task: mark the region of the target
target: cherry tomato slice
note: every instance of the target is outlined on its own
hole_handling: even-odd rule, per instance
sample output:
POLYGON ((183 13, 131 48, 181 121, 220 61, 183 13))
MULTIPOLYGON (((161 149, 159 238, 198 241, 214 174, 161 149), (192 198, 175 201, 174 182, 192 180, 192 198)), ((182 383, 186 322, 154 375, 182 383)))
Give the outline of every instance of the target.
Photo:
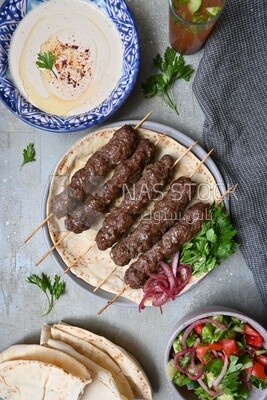
POLYGON ((195 332, 199 335, 201 335, 202 331, 203 324, 199 324, 194 327, 195 332))
POLYGON ((248 323, 244 324, 244 333, 247 335, 257 337, 261 337, 260 333, 258 332, 248 324, 246 324, 248 323))
POLYGON ((263 355, 258 355, 260 356, 256 356, 256 361, 258 362, 265 367, 267 367, 267 356, 263 355))
POLYGON ((196 347, 196 355, 199 360, 204 363, 206 362, 205 358, 204 358, 208 351, 210 350, 210 346, 208 345, 200 345, 196 347))
POLYGON ((210 349, 213 350, 218 351, 223 349, 223 345, 219 342, 217 343, 213 343, 209 345, 210 349))
POLYGON ((227 357, 229 358, 230 355, 237 355, 238 353, 238 349, 236 343, 237 342, 233 339, 229 339, 231 338, 227 339, 222 339, 220 342, 227 357))
POLYGON ((264 366, 259 363, 256 360, 252 368, 251 374, 259 379, 263 380, 267 378, 267 376, 265 372, 264 366))
POLYGON ((263 340, 261 336, 253 336, 246 334, 245 333, 246 343, 257 348, 261 348, 263 344, 263 340))

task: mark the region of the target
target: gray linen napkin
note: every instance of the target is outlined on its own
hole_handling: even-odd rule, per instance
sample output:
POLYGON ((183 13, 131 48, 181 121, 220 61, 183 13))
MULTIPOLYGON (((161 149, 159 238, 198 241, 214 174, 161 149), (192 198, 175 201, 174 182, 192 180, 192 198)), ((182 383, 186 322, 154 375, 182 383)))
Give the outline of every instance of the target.
POLYGON ((225 178, 227 184, 237 183, 236 196, 230 195, 231 214, 238 231, 238 238, 241 250, 248 265, 252 271, 264 303, 267 308, 267 128, 267 0, 229 0, 222 14, 218 20, 215 29, 206 44, 204 54, 194 81, 193 90, 205 114, 203 137, 204 146, 208 149, 214 146, 215 152, 214 159, 225 178))

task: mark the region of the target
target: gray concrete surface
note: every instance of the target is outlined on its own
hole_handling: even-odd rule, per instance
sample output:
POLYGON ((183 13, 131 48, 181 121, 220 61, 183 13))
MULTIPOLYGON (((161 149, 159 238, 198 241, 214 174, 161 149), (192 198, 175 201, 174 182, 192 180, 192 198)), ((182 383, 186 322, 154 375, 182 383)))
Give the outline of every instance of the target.
MULTIPOLYGON (((244 312, 267 327, 266 310, 263 305, 252 276, 239 251, 210 274, 192 290, 177 300, 166 305, 161 316, 159 309, 148 308, 140 314, 137 309, 112 306, 101 317, 96 314, 103 304, 77 288, 73 282, 66 276, 66 294, 60 299, 51 313, 45 318, 40 317, 45 305, 45 299, 40 290, 26 282, 26 277, 35 272, 45 272, 52 275, 60 272, 50 255, 37 270, 34 265, 35 261, 47 250, 42 231, 38 232, 27 245, 23 245, 22 240, 37 224, 41 217, 41 204, 45 185, 55 163, 72 144, 91 131, 88 130, 73 134, 55 134, 41 131, 27 125, 11 114, 4 105, 0 104, 0 175, 1 197, 0 218, 1 230, 0 234, 1 254, 0 279, 0 351, 14 343, 37 341, 42 325, 48 322, 55 322, 61 320, 89 328, 97 333, 105 335, 131 352, 138 358, 151 381, 153 387, 155 400, 172 400, 173 396, 169 390, 165 375, 163 361, 166 344, 175 323, 188 312, 201 306, 217 304, 228 306, 244 312), (25 165, 20 171, 23 148, 30 142, 34 142, 36 150, 36 162, 25 165)), ((180 82, 175 85, 174 92, 180 112, 179 117, 161 103, 159 99, 148 100, 144 98, 139 85, 152 73, 152 59, 157 52, 163 52, 168 44, 167 20, 168 14, 167 0, 128 0, 139 31, 141 46, 141 67, 137 82, 130 97, 116 114, 106 122, 111 122, 130 119, 139 119, 153 108, 152 120, 171 126, 201 141, 201 134, 204 116, 191 90, 192 82, 188 84, 180 82)), ((196 69, 203 53, 185 57, 196 69)))

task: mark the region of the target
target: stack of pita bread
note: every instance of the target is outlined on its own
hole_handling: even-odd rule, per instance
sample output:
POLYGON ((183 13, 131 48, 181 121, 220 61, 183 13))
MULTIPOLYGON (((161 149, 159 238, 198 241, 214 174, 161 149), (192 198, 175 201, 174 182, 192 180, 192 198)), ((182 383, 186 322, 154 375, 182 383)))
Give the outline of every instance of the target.
POLYGON ((51 326, 45 326, 41 333, 40 345, 21 344, 12 346, 0 353, 0 399, 7 400, 132 400, 138 399, 152 400, 152 394, 149 382, 144 372, 137 361, 123 349, 105 338, 83 329, 62 323, 51 326))

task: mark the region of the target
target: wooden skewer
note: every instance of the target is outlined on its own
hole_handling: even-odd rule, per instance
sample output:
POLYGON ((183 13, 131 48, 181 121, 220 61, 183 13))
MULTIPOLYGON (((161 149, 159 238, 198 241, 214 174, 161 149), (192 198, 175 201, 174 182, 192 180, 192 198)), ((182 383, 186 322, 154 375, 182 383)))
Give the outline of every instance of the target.
POLYGON ((106 309, 107 308, 114 302, 115 302, 117 298, 121 296, 130 286, 131 285, 126 285, 120 292, 115 295, 112 299, 108 301, 104 307, 102 307, 98 313, 99 315, 103 313, 106 309))
POLYGON ((227 195, 234 192, 237 186, 237 184, 231 186, 230 187, 227 191, 223 193, 221 197, 220 197, 218 201, 216 201, 215 205, 218 206, 224 199, 227 195))
POLYGON ((207 154, 204 158, 198 165, 191 175, 190 176, 191 179, 193 176, 200 168, 205 162, 210 155, 214 150, 213 147, 207 154))
POLYGON ((28 241, 42 226, 52 217, 53 213, 50 213, 34 230, 25 238, 23 242, 24 242, 24 244, 28 242, 28 241))
POLYGON ((39 259, 35 265, 38 266, 58 245, 71 233, 70 231, 66 233, 59 241, 55 243, 53 247, 52 247, 39 259))
POLYGON ((159 143, 165 138, 165 134, 161 134, 159 138, 158 138, 154 144, 155 146, 159 144, 157 143, 159 143))
MULTIPOLYGON (((33 231, 27 236, 23 242, 24 242, 24 244, 28 242, 31 238, 53 215, 53 213, 50 213, 33 231)), ((136 129, 142 125, 151 114, 152 114, 153 110, 143 117, 143 119, 132 129, 136 129)), ((161 138, 157 140, 159 141, 158 142, 163 139, 161 138)))
POLYGON ((197 143, 197 141, 194 143, 188 148, 187 149, 175 162, 176 163, 174 163, 172 168, 174 168, 181 160, 186 154, 188 154, 197 143))
POLYGON ((153 111, 152 109, 149 113, 144 116, 142 120, 138 122, 138 123, 133 129, 135 130, 139 128, 143 123, 144 122, 146 121, 153 112, 153 111))
MULTIPOLYGON (((107 280, 116 270, 119 267, 117 266, 115 267, 114 267, 112 271, 98 284, 93 291, 94 292, 96 292, 107 280)), ((197 144, 197 141, 191 145, 175 162, 172 168, 174 168, 177 164, 185 155, 191 151, 193 147, 197 144)))
POLYGON ((117 270, 118 266, 115 266, 109 274, 94 288, 93 292, 96 292, 107 280, 113 273, 117 270))
MULTIPOLYGON (((130 285, 127 285, 117 293, 112 299, 107 302, 105 306, 101 308, 101 309, 98 313, 99 315, 103 313, 109 306, 115 302, 117 298, 121 296, 129 287, 130 289, 130 285)), ((216 205, 218 205, 228 194, 233 192, 235 189, 237 185, 232 185, 227 191, 223 193, 218 204, 217 202, 216 205)), ((101 286, 100 284, 99 287, 101 286)), ((110 273, 109 275, 111 275, 110 273)))
POLYGON ((94 244, 90 246, 84 253, 79 256, 78 257, 71 265, 64 270, 64 274, 66 273, 79 262, 80 259, 96 245, 96 243, 92 243, 94 244))

